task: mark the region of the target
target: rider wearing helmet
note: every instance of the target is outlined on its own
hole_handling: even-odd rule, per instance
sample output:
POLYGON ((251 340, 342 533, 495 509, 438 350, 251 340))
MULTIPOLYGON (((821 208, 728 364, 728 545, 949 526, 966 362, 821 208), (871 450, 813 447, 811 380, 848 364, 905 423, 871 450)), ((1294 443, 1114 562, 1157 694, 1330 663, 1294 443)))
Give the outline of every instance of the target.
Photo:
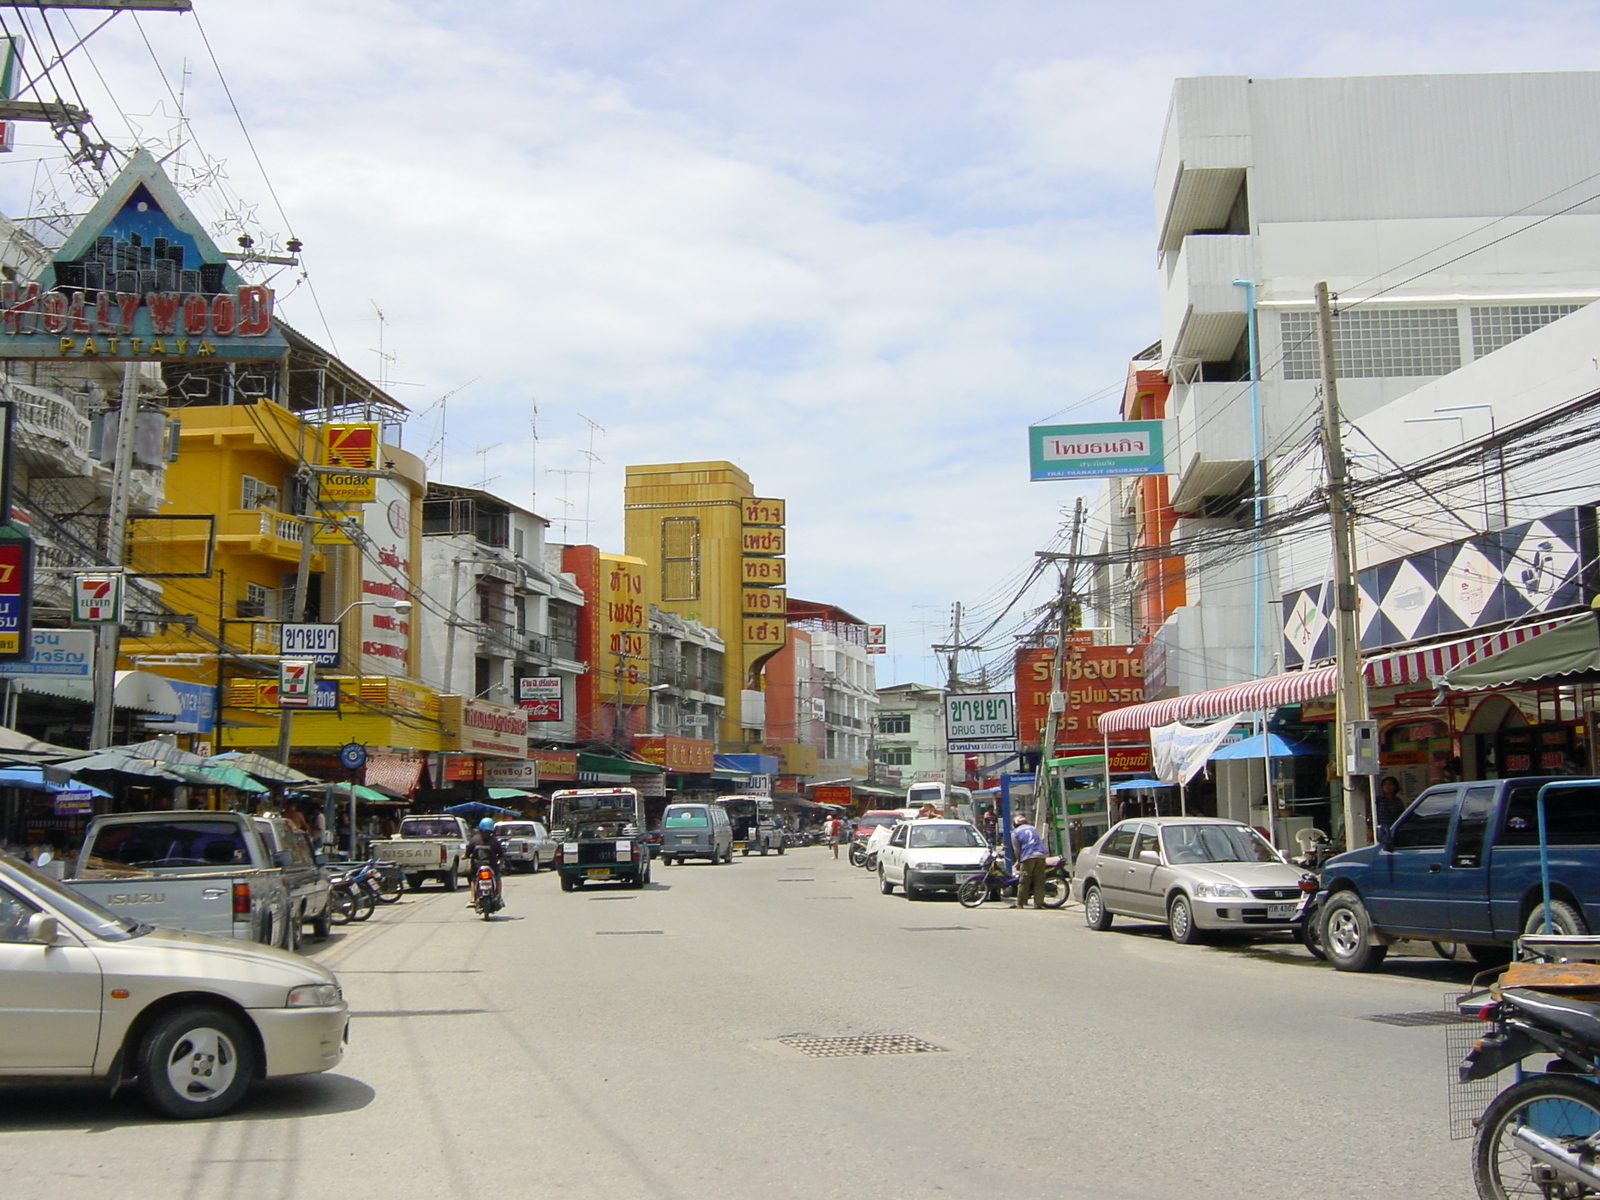
POLYGON ((467 844, 467 850, 470 861, 475 865, 481 861, 488 860, 498 872, 502 865, 504 850, 503 844, 494 834, 495 821, 491 818, 485 816, 478 824, 478 828, 467 844))

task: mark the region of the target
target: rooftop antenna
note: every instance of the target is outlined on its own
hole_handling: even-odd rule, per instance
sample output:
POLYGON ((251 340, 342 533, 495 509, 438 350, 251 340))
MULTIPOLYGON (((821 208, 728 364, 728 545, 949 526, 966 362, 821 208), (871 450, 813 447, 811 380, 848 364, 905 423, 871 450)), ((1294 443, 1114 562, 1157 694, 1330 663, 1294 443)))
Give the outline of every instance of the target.
POLYGON ((607 428, 580 412, 578 415, 589 425, 589 440, 588 449, 582 452, 588 461, 584 473, 586 477, 584 508, 584 520, 586 536, 589 531, 592 518, 592 480, 594 463, 604 462, 594 451, 596 433, 605 433, 607 428))
MULTIPOLYGON (((571 518, 570 511, 573 502, 564 497, 557 497, 559 501, 568 507, 568 512, 563 515, 563 537, 565 541, 569 523, 581 523, 584 527, 584 535, 587 540, 589 517, 571 518)), ((568 477, 565 481, 566 486, 570 487, 570 476, 586 474, 586 471, 578 469, 547 469, 546 473, 552 473, 568 477)))
POLYGON ((368 299, 376 314, 378 322, 378 345, 375 350, 378 360, 377 383, 380 390, 387 392, 389 388, 388 371, 396 356, 385 351, 385 342, 387 317, 376 301, 368 299))
POLYGON ((539 438, 538 424, 539 408, 536 397, 530 397, 530 413, 529 422, 531 443, 529 467, 530 477, 529 510, 537 515, 538 490, 537 485, 538 475, 537 458, 539 438))
POLYGON ((487 454, 498 447, 499 443, 476 447, 472 453, 480 457, 480 470, 482 474, 480 481, 476 486, 480 490, 487 490, 490 483, 499 478, 499 474, 490 477, 487 473, 487 454))
POLYGON ((450 398, 482 377, 478 376, 442 394, 433 404, 422 410, 419 416, 436 407, 438 410, 435 427, 435 434, 424 456, 425 462, 431 474, 441 466, 445 451, 448 404, 450 398))

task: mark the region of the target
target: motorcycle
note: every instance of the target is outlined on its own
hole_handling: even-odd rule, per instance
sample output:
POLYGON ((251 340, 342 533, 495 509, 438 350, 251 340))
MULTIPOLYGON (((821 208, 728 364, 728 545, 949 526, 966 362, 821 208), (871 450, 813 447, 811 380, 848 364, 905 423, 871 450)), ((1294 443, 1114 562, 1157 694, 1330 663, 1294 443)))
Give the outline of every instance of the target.
MULTIPOLYGON (((959 903, 966 908, 977 908, 990 899, 1000 899, 1007 895, 1013 896, 1021 876, 1006 869, 1004 856, 992 853, 987 859, 982 872, 972 876, 959 886, 957 896, 959 903)), ((1060 908, 1068 897, 1067 875, 1063 860, 1057 859, 1047 869, 1040 903, 1049 908, 1060 908)))
POLYGON ((345 925, 355 921, 364 921, 370 918, 375 910, 377 893, 361 878, 361 869, 367 864, 362 864, 330 879, 329 918, 334 925, 345 925))
POLYGON ((1514 963, 1493 989, 1468 994, 1458 1002, 1458 1011, 1492 1025, 1459 1064, 1453 1085, 1464 1090, 1515 1065, 1519 1077, 1495 1096, 1474 1124, 1473 1177, 1480 1200, 1503 1200, 1523 1196, 1562 1200, 1600 1196, 1600 1041, 1600 1002, 1576 997, 1600 994, 1600 966, 1588 963, 1514 963), (1520 1067, 1524 1060, 1540 1054, 1554 1054, 1541 1071, 1520 1067))
POLYGON ((865 867, 867 854, 865 838, 852 841, 850 846, 848 858, 851 865, 857 867, 865 867))
POLYGON ((479 862, 473 869, 472 904, 483 918, 487 920, 504 906, 500 874, 491 862, 479 862))

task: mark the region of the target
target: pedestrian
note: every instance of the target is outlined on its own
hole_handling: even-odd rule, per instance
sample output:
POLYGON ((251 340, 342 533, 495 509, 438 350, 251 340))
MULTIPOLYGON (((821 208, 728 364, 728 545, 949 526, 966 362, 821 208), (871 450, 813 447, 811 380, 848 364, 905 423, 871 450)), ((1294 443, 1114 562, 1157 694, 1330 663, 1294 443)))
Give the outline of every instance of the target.
POLYGON ((1025 908, 1031 898, 1034 909, 1043 909, 1044 881, 1046 859, 1043 841, 1037 830, 1033 828, 1026 815, 1018 813, 1013 818, 1012 844, 1016 859, 1019 876, 1016 899, 1011 908, 1025 908))
POLYGON ((984 807, 979 819, 979 827, 987 843, 991 846, 995 844, 998 820, 993 807, 984 807))
POLYGON ((824 823, 825 838, 832 849, 832 857, 838 860, 839 850, 840 832, 842 825, 838 815, 830 815, 824 823))
POLYGON ((1405 802, 1401 793, 1400 782, 1397 777, 1391 775, 1381 778, 1379 794, 1375 802, 1376 818, 1380 826, 1392 827, 1405 808, 1405 802))

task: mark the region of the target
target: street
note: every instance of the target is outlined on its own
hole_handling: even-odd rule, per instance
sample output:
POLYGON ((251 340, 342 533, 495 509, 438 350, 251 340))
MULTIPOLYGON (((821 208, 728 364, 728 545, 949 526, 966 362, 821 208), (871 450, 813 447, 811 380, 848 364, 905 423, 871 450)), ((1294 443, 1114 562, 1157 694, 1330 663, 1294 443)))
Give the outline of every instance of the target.
POLYGON ((1379 975, 1339 975, 1291 945, 1178 947, 1152 925, 1088 932, 1076 907, 1044 913, 879 896, 876 879, 819 847, 721 865, 656 866, 653 886, 639 892, 598 887, 563 895, 551 874, 508 879, 508 910, 491 923, 474 917, 461 893, 417 893, 309 951, 339 974, 354 1014, 349 1052, 336 1073, 263 1085, 230 1117, 186 1124, 155 1119, 133 1096, 80 1085, 0 1089, 0 1158, 7 1200, 116 1197, 247 1200, 327 1194, 342 1200, 481 1197, 820 1198, 1039 1196, 1163 1200, 1470 1196, 1469 1145, 1446 1140, 1444 1029, 1377 1024, 1364 1016, 1432 1011, 1472 976, 1470 965, 1398 954, 1379 975), (907 1034, 938 1047, 919 1053, 811 1057, 779 1038, 907 1034))

